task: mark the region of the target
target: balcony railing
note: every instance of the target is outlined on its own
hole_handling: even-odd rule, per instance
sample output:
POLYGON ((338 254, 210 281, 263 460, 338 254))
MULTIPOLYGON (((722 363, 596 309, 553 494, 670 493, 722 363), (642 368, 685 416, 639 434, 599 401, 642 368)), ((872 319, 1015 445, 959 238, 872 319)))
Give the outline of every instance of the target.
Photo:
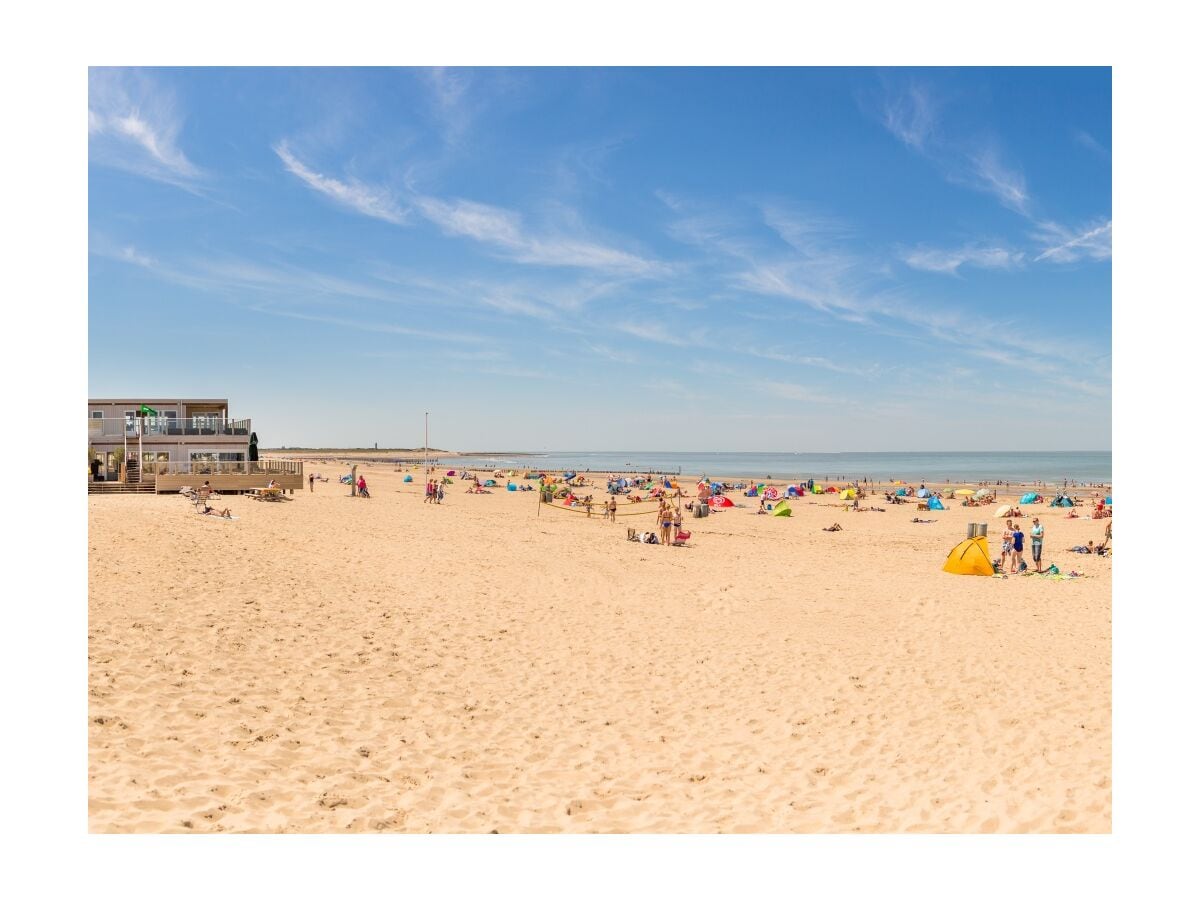
POLYGON ((255 461, 167 461, 145 462, 142 468, 145 475, 194 475, 199 476, 222 475, 245 475, 302 474, 302 462, 291 460, 264 459, 255 461))
POLYGON ((250 419, 239 419, 199 416, 184 419, 161 416, 149 416, 132 418, 88 418, 88 440, 120 440, 142 436, 183 437, 231 436, 238 437, 248 437, 252 430, 250 419))

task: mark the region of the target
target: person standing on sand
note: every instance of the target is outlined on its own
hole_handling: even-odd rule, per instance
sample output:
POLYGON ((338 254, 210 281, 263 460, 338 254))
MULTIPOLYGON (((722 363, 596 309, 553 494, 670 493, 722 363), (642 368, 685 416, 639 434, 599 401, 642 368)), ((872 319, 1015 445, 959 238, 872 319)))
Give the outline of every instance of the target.
POLYGON ((311 472, 308 477, 308 481, 310 489, 310 493, 314 491, 314 487, 315 473, 311 472))
POLYGON ((436 497, 436 502, 439 506, 441 504, 444 498, 444 486, 440 481, 436 486, 435 499, 436 497))
POLYGON ((1013 524, 1011 519, 1007 519, 1005 530, 1002 535, 1002 554, 1000 564, 1001 572, 1010 561, 1013 547, 1013 524))
POLYGON ((1042 554, 1044 535, 1044 527, 1041 525, 1038 517, 1034 517, 1032 523, 1030 534, 1032 556, 1038 573, 1042 572, 1041 558, 1042 554))
POLYGON ((1013 546, 1010 572, 1015 573, 1019 571, 1026 566, 1023 559, 1024 540, 1025 536, 1021 529, 1019 523, 1013 534, 1013 546))

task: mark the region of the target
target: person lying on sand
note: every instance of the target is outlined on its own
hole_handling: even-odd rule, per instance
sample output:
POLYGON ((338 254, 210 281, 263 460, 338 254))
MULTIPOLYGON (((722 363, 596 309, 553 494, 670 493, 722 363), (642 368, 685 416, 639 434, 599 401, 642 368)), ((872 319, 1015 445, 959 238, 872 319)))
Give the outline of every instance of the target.
POLYGON ((915 517, 909 521, 913 523, 922 524, 930 524, 936 522, 936 520, 928 519, 923 519, 915 517))
POLYGON ((832 526, 826 527, 822 529, 823 531, 832 532, 842 531, 843 530, 842 526, 838 523, 834 523, 832 526))
POLYGON ((206 515, 217 516, 229 519, 232 518, 231 511, 229 508, 219 511, 212 507, 207 506, 199 513, 202 515, 206 515))

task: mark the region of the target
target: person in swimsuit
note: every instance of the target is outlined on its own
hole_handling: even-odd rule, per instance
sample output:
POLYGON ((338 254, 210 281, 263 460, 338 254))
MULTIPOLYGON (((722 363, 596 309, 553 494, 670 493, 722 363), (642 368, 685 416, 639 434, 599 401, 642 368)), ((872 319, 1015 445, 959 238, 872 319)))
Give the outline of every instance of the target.
POLYGON ((671 540, 672 515, 670 506, 664 499, 660 503, 658 514, 660 526, 660 542, 664 545, 670 544, 671 540))
POLYGON ((1013 524, 1011 519, 1008 519, 1002 537, 1002 553, 1000 567, 1003 570, 1010 562, 1013 549, 1013 524))
POLYGON ((1010 572, 1015 573, 1025 566, 1023 559, 1024 541, 1025 536, 1019 525, 1013 532, 1012 539, 1012 551, 1010 572))

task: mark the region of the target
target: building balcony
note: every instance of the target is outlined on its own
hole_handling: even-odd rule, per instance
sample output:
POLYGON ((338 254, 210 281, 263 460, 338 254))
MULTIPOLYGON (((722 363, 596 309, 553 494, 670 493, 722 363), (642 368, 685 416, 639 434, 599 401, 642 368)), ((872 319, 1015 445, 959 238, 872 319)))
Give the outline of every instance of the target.
POLYGON ((250 419, 235 419, 204 416, 195 416, 185 419, 160 416, 129 418, 88 418, 88 435, 90 443, 111 443, 129 440, 136 441, 140 437, 143 441, 166 443, 215 440, 237 443, 248 443, 252 427, 250 419))

